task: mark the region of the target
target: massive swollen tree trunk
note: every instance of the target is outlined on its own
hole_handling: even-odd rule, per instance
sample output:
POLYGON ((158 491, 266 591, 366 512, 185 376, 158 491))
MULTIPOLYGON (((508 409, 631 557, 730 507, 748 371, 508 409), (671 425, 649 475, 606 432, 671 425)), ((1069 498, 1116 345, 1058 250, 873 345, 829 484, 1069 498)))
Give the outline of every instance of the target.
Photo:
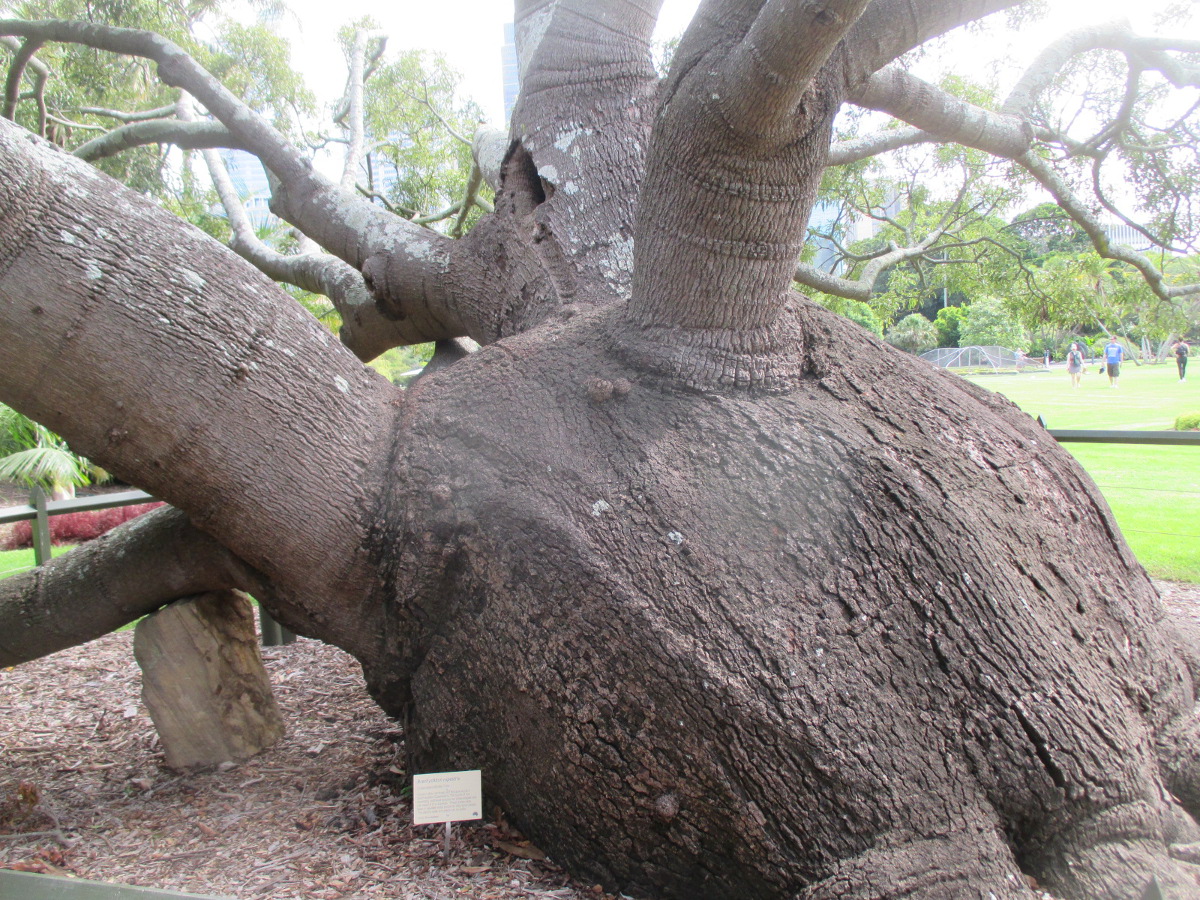
MULTIPOLYGON (((0 398, 66 435, 76 449, 175 506, 0 588, 0 666, 79 642, 175 599, 230 587, 253 591, 285 625, 355 653, 379 704, 403 720, 414 772, 481 767, 487 794, 558 861, 632 896, 739 898, 1029 897, 1028 874, 1065 897, 1197 896, 1196 869, 1173 858, 1171 846, 1200 840, 1195 655, 1173 627, 1090 480, 1041 428, 1006 402, 891 349, 788 290, 837 110, 845 98, 870 93, 873 74, 908 48, 1007 1, 709 0, 680 46, 670 78, 657 85, 647 52, 657 4, 561 0, 517 3, 525 88, 501 166, 496 212, 460 242, 422 231, 338 190, 172 47, 139 34, 58 23, 0 23, 0 33, 82 42, 157 59, 163 79, 186 88, 281 177, 275 208, 365 277, 378 305, 347 326, 352 347, 469 336, 487 346, 400 392, 375 377, 269 282, 201 235, 42 141, 7 125, 0 135, 0 398)), ((1025 153, 1029 129, 1014 128, 1009 154, 1025 153)))

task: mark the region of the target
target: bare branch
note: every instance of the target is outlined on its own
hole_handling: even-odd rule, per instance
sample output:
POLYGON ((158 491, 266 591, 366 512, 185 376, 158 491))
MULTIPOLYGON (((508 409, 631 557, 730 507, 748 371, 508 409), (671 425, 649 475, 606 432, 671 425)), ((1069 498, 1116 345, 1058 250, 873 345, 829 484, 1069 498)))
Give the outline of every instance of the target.
POLYGON ((175 114, 176 106, 173 104, 149 110, 131 112, 98 107, 73 107, 66 110, 78 115, 92 115, 105 118, 110 118, 126 124, 170 117, 175 114))
POLYGON ((452 237, 461 237, 466 219, 471 209, 474 205, 482 182, 482 174, 478 164, 473 164, 459 213, 451 232, 452 237))
POLYGON ((345 190, 353 189, 357 179, 358 170, 363 153, 364 135, 364 82, 365 60, 367 43, 375 33, 362 29, 356 29, 350 56, 350 69, 347 82, 346 103, 346 111, 348 138, 340 185, 345 190))
POLYGON ((507 132, 496 129, 481 127, 476 132, 471 145, 475 164, 479 169, 485 182, 495 191, 499 189, 499 179, 503 161, 510 145, 507 132))
POLYGON ((1173 81, 1178 80, 1177 86, 1195 83, 1196 73, 1166 55, 1167 51, 1200 53, 1200 41, 1160 38, 1135 37, 1127 21, 1117 21, 1079 29, 1061 37, 1049 46, 1032 62, 1002 105, 1002 112, 1009 115, 1026 116, 1030 114, 1037 99, 1074 56, 1096 49, 1113 49, 1128 54, 1138 54, 1139 62, 1147 68, 1159 71, 1173 81))
POLYGON ((845 165, 900 148, 924 143, 937 142, 938 138, 928 132, 911 126, 882 132, 851 140, 838 142, 831 145, 827 165, 832 166, 845 165))
MULTIPOLYGON (((231 230, 230 246, 238 254, 274 280, 291 284, 305 290, 329 297, 343 321, 340 337, 343 343, 363 361, 369 361, 394 346, 417 342, 406 330, 403 323, 385 319, 381 316, 358 271, 335 257, 320 253, 308 253, 290 257, 273 250, 259 239, 221 159, 214 150, 205 150, 202 155, 225 211, 231 230)), ((189 99, 185 93, 178 104, 180 117, 188 122, 194 116, 189 99)))
POLYGON ((107 133, 107 129, 99 125, 93 125, 76 122, 65 118, 59 115, 48 114, 47 118, 51 122, 58 124, 70 129, 76 130, 92 131, 102 133, 107 133))
POLYGON ((1064 180, 1042 159, 1030 152, 1016 159, 1017 163, 1030 172, 1039 183, 1054 196, 1055 200, 1079 225, 1088 235, 1100 256, 1129 264, 1140 272, 1153 292, 1163 300, 1200 294, 1200 284, 1182 285, 1167 285, 1161 272, 1146 256, 1126 246, 1111 244, 1099 220, 1079 199, 1064 180))
POLYGON ((908 0, 876 0, 865 12, 846 38, 848 62, 848 83, 852 88, 872 74, 921 44, 952 29, 1004 9, 1015 6, 1025 0, 928 0, 916 4, 908 0))
POLYGON ((889 251, 873 258, 857 279, 847 279, 823 271, 806 263, 798 263, 793 279, 801 284, 832 295, 863 301, 869 300, 879 274, 888 268, 908 260, 920 257, 942 237, 945 228, 939 226, 916 245, 908 247, 891 246, 889 251))
POLYGON ((3 116, 11 120, 15 118, 15 113, 20 93, 20 86, 26 66, 43 44, 43 41, 30 39, 25 41, 15 55, 10 65, 6 80, 3 116))
POLYGON ((132 123, 117 128, 79 146, 73 152, 77 157, 90 162, 113 156, 130 149, 150 144, 173 144, 183 149, 195 150, 217 148, 252 149, 218 122, 207 121, 185 122, 173 119, 159 119, 132 123))
POLYGON ((459 214, 464 206, 463 201, 458 201, 439 211, 423 215, 414 216, 411 220, 414 224, 425 226, 450 218, 459 214))

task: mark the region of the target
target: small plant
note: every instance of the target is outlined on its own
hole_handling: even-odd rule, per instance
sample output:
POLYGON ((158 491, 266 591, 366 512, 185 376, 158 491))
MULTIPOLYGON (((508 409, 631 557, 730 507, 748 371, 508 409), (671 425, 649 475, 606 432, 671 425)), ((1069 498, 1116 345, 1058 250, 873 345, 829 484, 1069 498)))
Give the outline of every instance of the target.
POLYGON ((7 785, 0 792, 0 828, 13 829, 25 823, 33 814, 40 801, 40 790, 36 785, 26 782, 19 782, 14 789, 11 785, 7 785))
POLYGON ((1191 431, 1200 430, 1200 412, 1193 412, 1178 416, 1175 421, 1175 430, 1182 431, 1191 431))

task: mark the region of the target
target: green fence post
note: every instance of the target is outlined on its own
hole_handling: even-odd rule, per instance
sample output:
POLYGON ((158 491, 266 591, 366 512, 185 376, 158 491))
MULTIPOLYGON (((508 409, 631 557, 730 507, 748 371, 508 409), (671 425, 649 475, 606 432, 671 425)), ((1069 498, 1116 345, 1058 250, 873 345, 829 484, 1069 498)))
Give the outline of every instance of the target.
POLYGON ((260 604, 259 609, 259 615, 262 645, 266 647, 280 646, 292 643, 296 638, 295 634, 275 621, 260 604))
POLYGON ((259 605, 259 616, 261 635, 261 642, 264 647, 270 647, 282 645, 281 633, 280 635, 281 627, 267 612, 265 608, 259 605))
POLYGON ((43 489, 38 486, 31 487, 29 505, 36 509, 36 516, 31 522, 31 535, 35 561, 36 565, 41 566, 51 559, 51 539, 46 495, 43 489))

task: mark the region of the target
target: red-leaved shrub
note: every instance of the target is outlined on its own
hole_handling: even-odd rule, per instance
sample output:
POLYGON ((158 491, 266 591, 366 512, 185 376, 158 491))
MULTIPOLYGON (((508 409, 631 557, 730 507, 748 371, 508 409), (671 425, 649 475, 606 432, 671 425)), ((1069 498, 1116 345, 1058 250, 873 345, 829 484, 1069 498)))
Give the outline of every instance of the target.
MULTIPOLYGON (((96 538, 126 521, 162 505, 161 501, 107 509, 54 515, 49 518, 52 544, 76 544, 96 538)), ((32 547, 32 528, 29 520, 15 523, 8 535, 0 535, 0 550, 11 550, 32 547)))

